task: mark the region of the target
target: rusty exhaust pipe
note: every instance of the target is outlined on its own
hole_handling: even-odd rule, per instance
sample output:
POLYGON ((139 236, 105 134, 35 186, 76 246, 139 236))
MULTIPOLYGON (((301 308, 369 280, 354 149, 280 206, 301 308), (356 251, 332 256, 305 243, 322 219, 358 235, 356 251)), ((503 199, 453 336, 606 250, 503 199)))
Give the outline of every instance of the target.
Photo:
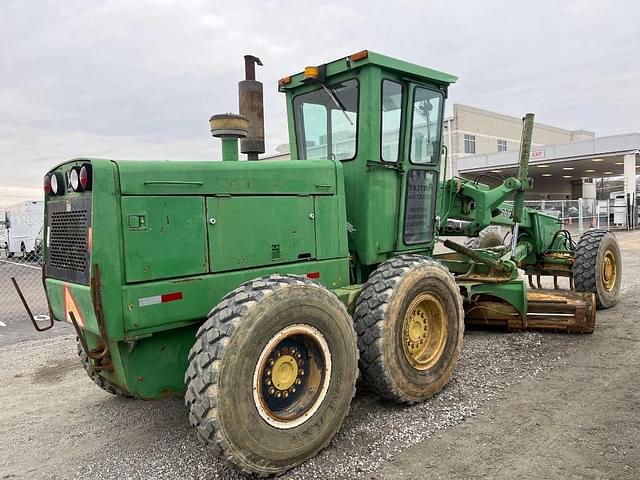
POLYGON ((245 80, 239 82, 239 113, 249 120, 248 136, 240 140, 240 149, 242 154, 247 154, 248 160, 258 160, 258 155, 265 152, 264 131, 264 114, 263 91, 263 84, 256 80, 255 65, 264 66, 258 57, 251 55, 245 55, 245 80))

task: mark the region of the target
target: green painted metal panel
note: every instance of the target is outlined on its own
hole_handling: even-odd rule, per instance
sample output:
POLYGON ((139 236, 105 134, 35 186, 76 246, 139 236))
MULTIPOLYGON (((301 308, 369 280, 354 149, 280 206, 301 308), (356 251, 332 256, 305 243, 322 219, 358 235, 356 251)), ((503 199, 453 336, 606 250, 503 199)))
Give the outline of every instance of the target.
POLYGON ((121 193, 125 195, 198 195, 241 194, 245 195, 278 194, 335 194, 337 186, 336 165, 333 161, 322 160, 301 162, 271 160, 269 161, 240 161, 236 162, 208 161, 117 161, 121 193))
POLYGON ((47 292, 47 296, 55 319, 71 323, 67 313, 69 310, 73 311, 77 321, 84 325, 84 329, 96 335, 100 335, 91 298, 90 288, 88 286, 76 284, 48 278, 45 282, 47 292))
POLYGON ((248 196, 244 197, 216 197, 207 199, 208 228, 211 271, 215 272, 312 259, 316 258, 314 202, 312 196, 248 196))
POLYGON ((362 187, 368 194, 368 198, 362 207, 361 219, 358 225, 358 240, 361 261, 366 264, 378 263, 396 249, 396 235, 398 223, 399 196, 401 177, 395 170, 372 168, 367 171, 366 177, 362 178, 364 183, 362 187))
POLYGON ((205 225, 206 221, 203 197, 181 196, 177 197, 159 196, 122 197, 122 227, 124 247, 124 263, 127 282, 134 282, 192 275, 206 273, 208 269, 207 246, 205 225))
POLYGON ((315 205, 315 219, 316 251, 318 259, 325 259, 341 257, 345 259, 348 255, 347 232, 347 226, 346 215, 344 205, 344 192, 339 196, 318 196, 314 197, 315 205))
POLYGON ((149 399, 164 398, 182 395, 185 389, 184 384, 184 375, 188 365, 188 353, 194 342, 197 329, 197 325, 190 325, 185 327, 175 328, 171 330, 157 333, 150 337, 138 340, 134 343, 120 342, 117 346, 118 356, 122 358, 123 369, 118 371, 118 384, 125 383, 131 392, 143 398, 149 399))
POLYGON ((466 300, 470 300, 475 295, 489 295, 502 300, 513 306, 521 316, 526 316, 527 308, 527 287, 525 283, 522 279, 513 279, 508 281, 497 283, 486 283, 464 282, 459 282, 459 285, 466 300))
MULTIPOLYGON (((374 52, 369 50, 366 58, 353 62, 349 60, 349 56, 325 63, 326 75, 330 76, 361 69, 368 66, 375 66, 408 77, 413 77, 417 80, 422 81, 433 82, 444 85, 448 85, 456 82, 458 78, 454 75, 394 58, 374 52)), ((279 89, 284 90, 298 87, 303 84, 304 76, 303 71, 291 76, 291 82, 279 89)))
POLYGON ((330 260, 301 262, 288 264, 274 265, 251 269, 230 271, 189 278, 140 283, 123 286, 121 292, 125 307, 123 313, 113 312, 111 318, 124 317, 124 327, 128 338, 172 328, 188 322, 202 322, 213 307, 230 291, 247 281, 263 276, 278 273, 286 273, 304 275, 316 271, 319 275, 318 281, 329 288, 339 288, 349 285, 349 273, 348 258, 344 258, 330 260), (181 299, 164 303, 148 303, 141 300, 180 292, 181 299))
POLYGON ((534 231, 534 250, 536 254, 542 254, 546 250, 552 247, 551 243, 556 232, 561 228, 561 224, 557 218, 546 214, 529 210, 525 210, 525 217, 529 217, 532 226, 534 231))

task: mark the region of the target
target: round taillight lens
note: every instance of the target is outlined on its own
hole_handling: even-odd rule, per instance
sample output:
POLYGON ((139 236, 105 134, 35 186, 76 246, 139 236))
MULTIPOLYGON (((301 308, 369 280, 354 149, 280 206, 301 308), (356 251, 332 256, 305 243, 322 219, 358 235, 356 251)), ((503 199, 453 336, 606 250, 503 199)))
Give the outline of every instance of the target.
POLYGON ((62 195, 64 192, 64 182, 61 174, 56 172, 50 175, 50 180, 51 192, 55 195, 62 195))
POLYGON ((92 179, 92 172, 90 164, 85 164, 80 168, 79 179, 82 190, 86 191, 91 189, 92 179))
POLYGON ((51 191, 52 191, 54 195, 58 195, 60 186, 59 187, 58 177, 54 174, 52 174, 51 177, 50 181, 51 191))
POLYGON ((49 175, 45 175, 44 179, 44 183, 43 186, 45 194, 50 194, 52 189, 51 182, 51 176, 49 175))
POLYGON ((82 190, 79 177, 79 167, 75 167, 70 170, 69 175, 69 185, 71 190, 75 192, 78 192, 82 190))

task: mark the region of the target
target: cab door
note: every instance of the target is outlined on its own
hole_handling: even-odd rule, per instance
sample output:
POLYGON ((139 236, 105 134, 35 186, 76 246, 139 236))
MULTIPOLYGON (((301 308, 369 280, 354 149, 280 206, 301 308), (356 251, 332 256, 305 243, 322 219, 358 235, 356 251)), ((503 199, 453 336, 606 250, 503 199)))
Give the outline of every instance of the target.
POLYGON ((401 219, 398 240, 398 250, 432 250, 433 247, 437 196, 441 154, 442 122, 444 103, 444 92, 435 86, 409 83, 405 106, 405 127, 404 148, 402 154, 403 169, 405 173, 402 187, 401 204, 401 219))

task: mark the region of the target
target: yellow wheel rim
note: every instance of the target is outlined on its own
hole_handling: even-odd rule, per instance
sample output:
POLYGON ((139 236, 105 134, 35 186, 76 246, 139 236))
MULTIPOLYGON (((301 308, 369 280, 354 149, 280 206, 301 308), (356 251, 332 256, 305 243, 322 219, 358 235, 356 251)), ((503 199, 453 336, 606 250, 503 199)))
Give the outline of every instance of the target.
POLYGON ((612 291, 616 285, 617 275, 617 265, 616 258, 613 252, 607 249, 604 256, 602 270, 601 274, 603 286, 606 291, 612 291))
POLYGON ((271 377, 273 386, 280 391, 285 391, 292 387, 298 376, 298 365, 296 360, 292 355, 286 354, 287 355, 282 355, 276 359, 271 371, 271 377))
POLYGON ((447 315, 443 304, 437 296, 431 293, 422 293, 414 299, 407 310, 403 324, 402 342, 405 355, 410 364, 416 369, 423 370, 431 368, 440 358, 445 348, 447 335, 447 315))
POLYGON ((282 329, 270 339, 264 347, 256 363, 253 378, 253 396, 254 404, 259 414, 269 425, 281 429, 293 428, 302 424, 311 418, 321 405, 328 391, 332 370, 331 355, 328 344, 323 334, 313 326, 305 324, 293 324, 282 329))

